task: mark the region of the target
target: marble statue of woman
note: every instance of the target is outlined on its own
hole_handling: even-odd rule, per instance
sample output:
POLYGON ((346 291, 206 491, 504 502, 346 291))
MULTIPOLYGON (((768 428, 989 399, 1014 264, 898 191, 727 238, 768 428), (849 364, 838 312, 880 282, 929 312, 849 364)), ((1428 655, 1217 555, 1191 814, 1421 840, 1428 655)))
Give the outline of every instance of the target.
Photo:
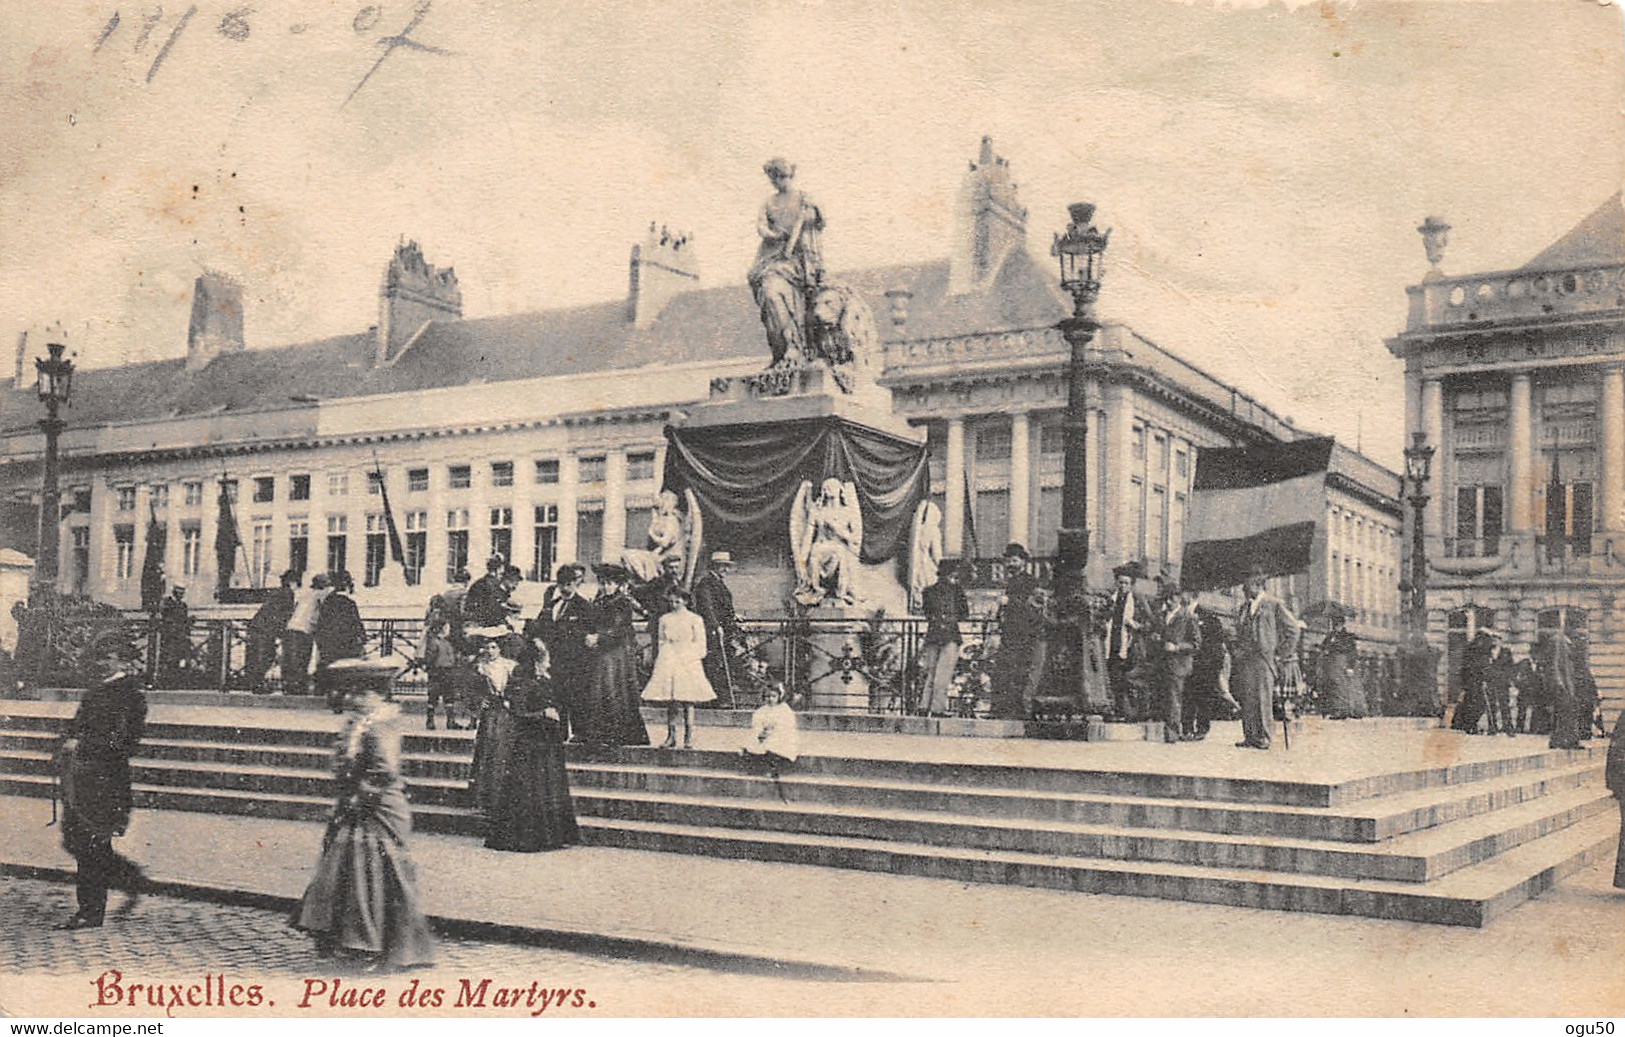
POLYGON ((748 277, 765 328, 774 366, 799 363, 806 355, 806 331, 808 300, 820 285, 824 274, 821 241, 824 219, 820 208, 793 186, 795 166, 783 158, 770 159, 763 168, 776 191, 764 203, 758 220, 759 250, 748 277))

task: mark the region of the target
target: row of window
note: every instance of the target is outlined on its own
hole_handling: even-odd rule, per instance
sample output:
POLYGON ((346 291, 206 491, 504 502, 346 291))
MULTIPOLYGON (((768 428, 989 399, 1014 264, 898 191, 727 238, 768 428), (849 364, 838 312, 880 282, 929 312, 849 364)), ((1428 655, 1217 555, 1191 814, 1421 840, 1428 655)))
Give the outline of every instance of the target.
MULTIPOLYGON (((651 451, 626 454, 626 479, 631 482, 652 481, 656 476, 656 454, 651 451)), ((584 484, 603 483, 607 477, 607 455, 582 456, 578 461, 578 482, 584 484)), ((471 489, 474 481, 474 466, 467 463, 447 466, 445 487, 450 490, 471 489)), ((515 466, 513 461, 489 462, 488 485, 495 488, 510 487, 515 484, 515 466)), ((560 483, 560 461, 555 458, 534 460, 533 481, 540 486, 560 483)), ((311 474, 287 475, 287 501, 296 502, 311 500, 311 474)), ((270 503, 276 499, 276 476, 259 476, 252 479, 252 503, 270 503)), ((431 469, 426 466, 406 469, 406 488, 409 493, 430 491, 431 469)), ((117 511, 132 512, 137 508, 138 487, 134 485, 115 486, 117 511)), ((327 474, 328 496, 344 496, 349 494, 349 471, 334 471, 327 474)), ((190 508, 204 503, 204 481, 188 480, 182 483, 184 504, 190 508)), ((169 485, 160 483, 150 486, 150 504, 155 510, 169 507, 169 485)), ((73 509, 86 511, 90 509, 90 490, 81 488, 73 491, 73 509)), ((238 501, 238 482, 228 479, 221 483, 228 500, 238 501)), ((380 488, 378 472, 367 472, 368 493, 377 495, 380 488)))
MULTIPOLYGON (((1448 552, 1455 557, 1493 557, 1499 554, 1505 530, 1504 522, 1503 489, 1500 485, 1457 486, 1455 502, 1455 536, 1448 552)), ((1544 540, 1552 557, 1560 557, 1565 545, 1577 556, 1590 556, 1596 515, 1593 484, 1589 482, 1545 484, 1544 540)))

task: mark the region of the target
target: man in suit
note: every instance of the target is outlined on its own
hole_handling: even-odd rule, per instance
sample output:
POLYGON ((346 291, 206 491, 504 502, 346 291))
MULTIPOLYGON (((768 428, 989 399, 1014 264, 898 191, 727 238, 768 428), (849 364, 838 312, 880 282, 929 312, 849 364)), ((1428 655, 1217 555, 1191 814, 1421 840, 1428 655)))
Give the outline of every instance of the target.
POLYGON ((133 662, 135 651, 122 631, 112 630, 97 636, 89 653, 99 683, 85 691, 58 755, 67 807, 62 822, 63 847, 76 859, 77 912, 58 928, 73 929, 100 927, 104 921, 108 889, 124 889, 131 895, 123 910, 128 913, 147 883, 141 867, 112 848, 112 839, 125 833, 132 808, 130 760, 143 737, 147 710, 141 679, 133 662))
POLYGON ((1202 643, 1200 619, 1196 611, 1196 593, 1182 589, 1176 582, 1169 581, 1163 585, 1167 599, 1160 627, 1157 670, 1162 712, 1165 725, 1164 741, 1177 742, 1182 740, 1185 686, 1194 669, 1194 661, 1202 643))
POLYGON ((1296 651, 1300 623, 1281 600, 1265 590, 1266 571, 1255 566, 1243 586, 1244 602, 1239 612, 1232 658, 1234 667, 1232 687, 1241 707, 1244 738, 1236 747, 1266 750, 1270 748, 1273 717, 1273 697, 1279 666, 1296 651))
POLYGON ((1466 648, 1460 673, 1460 691, 1451 724, 1452 728, 1468 733, 1476 733, 1486 710, 1485 679, 1496 650, 1495 632, 1488 628, 1480 628, 1466 648))
POLYGON ((1045 596, 1037 578, 1027 569, 1030 562, 1026 549, 1020 543, 1011 543, 1004 549, 1005 599, 999 615, 1000 648, 995 661, 993 680, 994 718, 1025 719, 1047 656, 1045 596))
POLYGON ((326 696, 329 706, 334 713, 343 713, 343 693, 336 683, 328 678, 327 672, 334 662, 343 659, 359 659, 365 655, 366 632, 357 605, 350 596, 354 589, 353 579, 347 571, 328 574, 334 591, 322 603, 314 635, 314 643, 318 661, 316 675, 317 686, 326 696))
POLYGON ((160 663, 158 680, 164 687, 179 687, 183 679, 182 671, 189 658, 191 650, 189 610, 185 603, 186 588, 176 583, 171 590, 171 595, 163 600, 159 609, 158 628, 160 639, 160 663))
POLYGON ((632 595, 647 617, 649 641, 651 648, 651 666, 659 648, 659 637, 658 633, 660 617, 670 610, 672 591, 683 589, 683 558, 676 554, 669 554, 661 558, 659 575, 654 579, 633 590, 632 595))
POLYGON ((961 583, 961 563, 956 560, 945 562, 940 569, 938 581, 925 589, 921 597, 927 625, 920 665, 926 682, 922 711, 930 716, 945 717, 949 715, 948 701, 958 660, 962 638, 959 624, 969 616, 968 602, 961 583))
POLYGON ((1121 719, 1132 721, 1143 719, 1145 711, 1140 692, 1129 679, 1130 672, 1138 668, 1142 655, 1141 633, 1151 622, 1145 603, 1135 592, 1135 582, 1141 573, 1138 563, 1130 562, 1119 566, 1113 572, 1117 587, 1108 605, 1107 674, 1114 708, 1121 719))
POLYGON ((559 567, 552 601, 544 601, 543 611, 538 615, 535 627, 548 647, 552 658, 552 679, 561 714, 561 723, 573 738, 580 719, 575 715, 578 701, 591 670, 591 655, 586 636, 593 631, 594 615, 591 603, 579 593, 586 570, 577 564, 559 567))
POLYGON ((731 591, 724 580, 733 567, 730 551, 714 551, 711 556, 708 569, 693 586, 694 610, 704 621, 707 638, 707 653, 702 662, 708 681, 719 696, 719 704, 732 708, 735 698, 735 656, 743 650, 744 639, 739 627, 731 591))
POLYGON ((288 569, 281 576, 279 588, 271 593, 247 624, 247 661, 242 676, 242 689, 257 693, 263 692, 265 676, 275 659, 278 639, 286 628, 294 609, 295 591, 300 581, 300 573, 288 569))

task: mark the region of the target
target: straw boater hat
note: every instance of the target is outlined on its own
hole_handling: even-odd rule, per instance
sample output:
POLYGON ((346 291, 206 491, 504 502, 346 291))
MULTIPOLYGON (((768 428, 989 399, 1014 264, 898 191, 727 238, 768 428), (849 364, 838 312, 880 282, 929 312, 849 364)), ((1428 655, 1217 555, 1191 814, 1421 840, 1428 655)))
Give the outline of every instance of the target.
POLYGON ((730 552, 725 550, 720 550, 712 553, 710 560, 712 566, 730 566, 734 563, 730 552))
POLYGON ((510 635, 512 632, 508 627, 499 625, 468 628, 463 631, 466 638, 478 640, 500 640, 510 635))

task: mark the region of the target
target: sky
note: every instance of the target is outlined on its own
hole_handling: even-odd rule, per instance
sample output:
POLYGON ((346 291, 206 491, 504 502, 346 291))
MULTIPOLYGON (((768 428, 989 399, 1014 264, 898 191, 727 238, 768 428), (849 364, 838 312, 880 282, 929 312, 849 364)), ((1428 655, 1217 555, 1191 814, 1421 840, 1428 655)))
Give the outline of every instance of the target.
POLYGON ((212 267, 243 281, 249 349, 362 331, 376 321, 377 283, 399 238, 417 239, 430 262, 458 270, 467 318, 624 298, 628 251, 652 219, 692 234, 706 284, 740 284, 753 254, 764 158, 785 154, 827 214, 826 259, 833 271, 948 256, 959 182, 984 133, 1009 162, 1028 210, 1028 247, 1043 257, 1070 201, 1093 200, 1112 235, 1099 316, 1123 322, 1296 420, 1397 466, 1403 433, 1402 370, 1383 345, 1404 323, 1406 291, 1427 269, 1416 226, 1429 213, 1453 224, 1447 274, 1518 267, 1620 188, 1625 92, 1620 9, 1590 0, 1276 3, 1151 0, 1003 3, 679 0, 593 3, 308 0, 283 3, 0 0, 0 111, 0 341, 10 345, 60 323, 82 365, 100 366, 183 355, 193 278, 212 267))

